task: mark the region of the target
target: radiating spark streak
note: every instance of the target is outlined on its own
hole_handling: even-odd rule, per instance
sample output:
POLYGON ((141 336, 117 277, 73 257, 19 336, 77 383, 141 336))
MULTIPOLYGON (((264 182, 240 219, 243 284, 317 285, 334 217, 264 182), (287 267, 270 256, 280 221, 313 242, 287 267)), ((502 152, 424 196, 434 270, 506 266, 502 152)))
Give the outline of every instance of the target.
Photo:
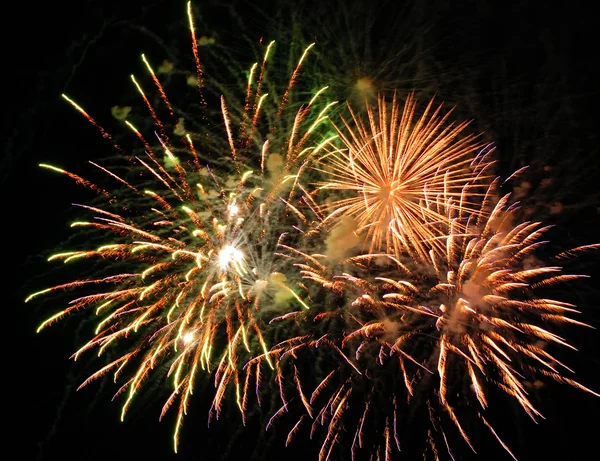
POLYGON ((287 405, 284 405, 276 412, 271 417, 268 422, 265 428, 267 430, 269 429, 275 420, 282 416, 283 413, 287 411, 287 405))
POLYGON ((585 245, 574 248, 569 250, 565 252, 563 252, 556 256, 557 259, 563 259, 575 256, 576 254, 587 251, 600 249, 600 244, 591 244, 589 245, 585 245))
MULTIPOLYGON (((96 167, 126 186, 127 187, 132 189, 132 190, 137 192, 137 189, 127 182, 109 170, 94 162, 90 161, 89 162, 89 163, 96 167)), ((100 210, 100 212, 107 213, 103 210, 100 210)))
POLYGON ((524 171, 529 168, 529 166, 525 166, 521 168, 512 173, 509 177, 504 180, 503 183, 504 184, 508 182, 513 179, 519 175, 524 171))
POLYGON ((80 184, 93 190, 103 195, 108 198, 109 197, 109 193, 99 188, 99 187, 92 183, 77 175, 51 165, 41 163, 39 166, 65 175, 71 178, 76 181, 76 183, 80 184))
POLYGON ((152 78, 155 84, 158 89, 162 99, 168 108, 171 116, 174 116, 173 110, 170 104, 164 89, 146 58, 144 54, 142 54, 142 59, 152 78))
POLYGON ((308 413, 311 418, 313 418, 312 409, 307 398, 306 397, 303 392, 302 389, 299 377, 298 376, 298 371, 296 367, 294 367, 294 379, 296 383, 297 389, 302 402, 308 413))
POLYGON ((585 386, 569 378, 567 378, 556 373, 551 373, 544 370, 539 371, 546 376, 550 377, 556 381, 560 383, 567 384, 578 389, 582 390, 595 396, 600 398, 600 393, 596 392, 585 386))
POLYGON ((199 48, 196 36, 191 2, 187 2, 187 12, 189 24, 189 28, 191 36, 192 46, 192 50, 196 67, 197 85, 200 94, 201 102, 204 106, 206 103, 203 94, 203 71, 202 66, 200 60, 198 49, 199 48))
POLYGON ((285 445, 288 446, 291 442, 294 436, 298 430, 306 415, 302 415, 298 421, 290 431, 287 436, 285 445))
POLYGON ((282 98, 280 104, 277 115, 279 117, 282 112, 284 107, 288 100, 290 92, 297 80, 300 70, 301 65, 310 50, 316 43, 313 43, 306 47, 297 64, 296 67, 292 73, 288 83, 288 85, 282 98))
POLYGON ((112 145, 120 151, 120 147, 116 144, 114 142, 110 134, 103 129, 83 108, 74 102, 74 101, 64 94, 60 96, 67 101, 78 111, 94 126, 99 130, 102 136, 106 139, 110 140, 114 144, 112 145))
POLYGON ((516 461, 518 461, 518 460, 515 456, 510 450, 506 444, 502 441, 493 428, 486 420, 483 416, 480 415, 480 418, 492 433, 502 446, 512 458, 516 461))
MULTIPOLYGON (((130 75, 130 77, 149 110, 154 121, 156 125, 160 130, 163 135, 164 133, 164 127, 161 121, 158 117, 152 105, 145 94, 143 90, 135 78, 134 75, 130 75)), ((155 77, 151 69, 147 63, 145 59, 144 60, 150 70, 152 76, 155 77)))
POLYGON ((181 201, 183 202, 183 199, 179 194, 164 178, 141 159, 138 157, 136 157, 136 161, 137 160, 150 172, 166 187, 181 201))
POLYGON ((221 98, 221 109, 222 113, 228 140, 231 151, 231 153, 234 163, 239 172, 239 170, 236 150, 232 133, 227 109, 223 95, 221 98))

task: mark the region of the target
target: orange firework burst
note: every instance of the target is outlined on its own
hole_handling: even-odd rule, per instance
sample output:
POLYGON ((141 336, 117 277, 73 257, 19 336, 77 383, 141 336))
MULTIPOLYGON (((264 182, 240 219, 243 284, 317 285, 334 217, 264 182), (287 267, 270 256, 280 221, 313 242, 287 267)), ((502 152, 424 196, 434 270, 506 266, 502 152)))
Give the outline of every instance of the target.
MULTIPOLYGON (((297 111, 292 110, 290 131, 280 133, 277 126, 263 120, 261 109, 270 99, 260 91, 264 70, 274 42, 266 47, 263 62, 255 64, 249 72, 242 119, 236 125, 230 118, 225 99, 221 98, 224 135, 233 172, 202 165, 190 133, 183 135, 179 123, 172 134, 158 116, 136 79, 132 78, 152 116, 162 158, 138 130, 126 122, 143 144, 146 156, 135 157, 127 171, 137 168, 133 179, 92 162, 120 187, 115 193, 107 191, 80 176, 49 165, 40 166, 62 173, 98 193, 104 205, 79 205, 85 210, 94 214, 94 220, 74 223, 72 227, 95 229, 111 239, 98 247, 61 253, 48 258, 68 263, 90 258, 102 258, 108 274, 58 285, 29 296, 27 302, 40 294, 88 287, 93 290, 71 300, 69 306, 42 323, 37 331, 75 311, 92 308, 100 319, 94 336, 74 354, 75 360, 88 350, 96 349, 100 354, 116 346, 121 352, 119 356, 91 376, 83 385, 112 372, 116 380, 134 369, 116 394, 127 393, 122 417, 148 377, 165 368, 173 389, 163 408, 161 417, 175 402, 179 402, 174 444, 177 449, 179 432, 198 375, 203 371, 213 376, 216 388, 211 415, 218 418, 228 385, 233 384, 239 410, 245 415, 251 375, 260 383, 261 369, 247 368, 245 380, 240 377, 246 358, 266 352, 268 347, 262 331, 266 320, 289 308, 309 308, 296 293, 293 277, 277 260, 278 244, 299 220, 289 200, 298 184, 296 175, 306 152, 315 148, 320 126, 331 104, 320 104, 321 90, 297 111), (176 144, 168 138, 179 135, 181 144, 176 144)), ((287 100, 311 44, 299 60, 281 99, 273 102, 279 117, 288 117, 287 100)), ((204 88, 191 11, 188 7, 196 69, 194 81, 200 91, 204 88)), ((162 86, 147 60, 143 58, 161 99, 171 116, 175 114, 162 86)), ((63 97, 123 153, 111 136, 85 111, 68 97, 63 97)))
POLYGON ((415 118, 416 102, 412 96, 408 97, 403 109, 398 105, 395 94, 390 108, 383 96, 379 98, 377 112, 367 106, 367 124, 350 109, 352 120, 343 122, 345 130, 338 129, 344 148, 334 148, 322 158, 322 171, 328 177, 327 181, 319 184, 321 190, 348 193, 341 198, 334 198, 326 208, 331 211, 326 220, 337 222, 345 217, 355 220, 357 234, 361 235, 369 252, 384 252, 398 256, 403 252, 418 260, 428 259, 428 248, 442 249, 442 245, 435 243, 442 234, 438 225, 447 218, 436 211, 436 203, 445 203, 448 199, 461 197, 463 188, 470 184, 471 190, 462 206, 470 209, 488 164, 484 157, 492 150, 471 133, 460 138, 469 122, 456 123, 447 121, 451 111, 442 116, 442 105, 435 107, 433 99, 419 118, 415 118))
MULTIPOLYGON (((286 392, 282 391, 283 406, 274 417, 280 417, 289 410, 290 393, 297 393, 306 413, 312 420, 311 435, 320 424, 328 429, 318 459, 327 460, 336 444, 350 445, 353 459, 362 449, 378 459, 392 459, 394 450, 400 450, 402 428, 409 428, 413 437, 416 429, 407 420, 417 406, 423 409, 433 425, 425 438, 431 453, 437 453, 436 442, 443 443, 452 457, 448 429, 437 423, 448 417, 459 436, 475 451, 475 445, 464 426, 465 420, 479 419, 511 456, 517 459, 489 421, 490 395, 500 392, 514 401, 535 421, 543 416, 530 399, 528 384, 549 379, 572 386, 596 396, 600 395, 569 377, 574 372, 551 351, 554 346, 576 348, 555 332, 560 323, 590 327, 572 316, 579 313, 573 304, 539 295, 547 288, 587 276, 563 273, 562 267, 544 265, 534 254, 547 242, 540 239, 549 228, 538 222, 513 223, 517 204, 509 204, 509 195, 495 199, 496 180, 490 186, 477 212, 462 206, 464 199, 451 197, 435 204, 436 211, 447 218, 436 225, 444 236, 444 253, 430 252, 431 260, 410 269, 390 255, 363 255, 343 260, 344 273, 331 268, 325 256, 304 254, 292 248, 284 248, 304 259, 298 265, 306 279, 338 295, 338 301, 309 318, 325 333, 292 338, 273 347, 269 354, 279 370, 291 366, 294 378, 286 392), (324 348, 340 359, 321 371, 321 380, 300 373, 301 351, 311 357, 324 348), (355 428, 350 441, 344 433, 353 422, 355 428)), ((598 247, 590 244, 565 253, 562 257, 598 247)), ((290 440, 306 419, 303 415, 290 432, 290 440)))

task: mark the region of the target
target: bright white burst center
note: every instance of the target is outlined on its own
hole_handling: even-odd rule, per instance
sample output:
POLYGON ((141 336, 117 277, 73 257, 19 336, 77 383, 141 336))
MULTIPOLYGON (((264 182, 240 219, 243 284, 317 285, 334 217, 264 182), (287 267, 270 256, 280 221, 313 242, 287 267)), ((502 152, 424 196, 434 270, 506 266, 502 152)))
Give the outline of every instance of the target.
POLYGON ((240 267, 243 262, 243 253, 238 249, 230 245, 227 245, 220 251, 219 256, 219 265, 222 270, 226 270, 230 265, 234 265, 236 267, 240 267))
POLYGON ((237 215, 239 211, 239 207, 234 203, 232 203, 229 207, 229 216, 232 217, 236 216, 237 215))
POLYGON ((182 338, 184 344, 188 344, 194 339, 194 335, 193 332, 189 332, 185 334, 184 334, 182 338))

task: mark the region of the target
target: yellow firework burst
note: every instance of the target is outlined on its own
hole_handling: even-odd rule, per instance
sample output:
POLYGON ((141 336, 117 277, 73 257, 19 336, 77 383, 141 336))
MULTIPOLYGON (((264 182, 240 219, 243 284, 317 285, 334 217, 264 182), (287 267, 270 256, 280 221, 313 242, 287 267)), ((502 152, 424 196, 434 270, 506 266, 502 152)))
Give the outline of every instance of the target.
MULTIPOLYGON (((83 385, 110 373, 125 381, 117 394, 126 394, 122 418, 147 379, 166 369, 166 377, 173 387, 161 414, 178 402, 174 443, 177 448, 179 432, 198 375, 204 372, 213 377, 216 389, 210 416, 218 416, 229 385, 233 386, 239 410, 245 415, 251 375, 260 383, 261 369, 247 369, 245 380, 240 377, 246 359, 269 350, 262 331, 269 318, 294 305, 299 309, 309 308, 296 292, 293 275, 277 259, 278 244, 300 219, 290 203, 304 156, 317 147, 318 128, 327 118, 328 104, 319 102, 323 89, 297 111, 286 104, 310 45, 299 60, 280 100, 271 100, 261 91, 263 74, 274 43, 267 46, 262 63, 256 63, 249 72, 242 119, 235 123, 230 117, 225 99, 221 98, 221 111, 226 151, 218 153, 217 166, 203 165, 190 133, 183 133, 180 122, 171 133, 135 78, 131 77, 153 117, 159 149, 153 147, 131 123, 126 122, 143 144, 146 156, 136 156, 123 175, 96 163, 91 163, 118 186, 113 193, 78 175, 50 165, 40 165, 67 176, 98 193, 101 205, 79 205, 84 210, 94 214, 93 220, 73 223, 74 228, 93 229, 103 235, 104 243, 98 247, 59 253, 48 259, 71 263, 95 257, 103 262, 106 275, 76 280, 32 294, 27 301, 45 293, 91 288, 69 302, 69 306, 43 322, 38 331, 69 314, 84 309, 92 310, 100 318, 94 336, 74 354, 75 360, 94 348, 100 356, 111 347, 119 356, 91 376, 83 385), (263 121, 261 108, 272 102, 279 117, 290 117, 291 130, 281 133, 278 124, 263 121), (222 169, 224 162, 234 167, 222 169)), ((204 85, 190 6, 188 8, 196 70, 194 81, 204 105, 204 85)), ((143 57, 162 104, 174 118, 175 111, 148 60, 143 57)), ((112 137, 79 105, 67 96, 63 97, 123 153, 112 137)))

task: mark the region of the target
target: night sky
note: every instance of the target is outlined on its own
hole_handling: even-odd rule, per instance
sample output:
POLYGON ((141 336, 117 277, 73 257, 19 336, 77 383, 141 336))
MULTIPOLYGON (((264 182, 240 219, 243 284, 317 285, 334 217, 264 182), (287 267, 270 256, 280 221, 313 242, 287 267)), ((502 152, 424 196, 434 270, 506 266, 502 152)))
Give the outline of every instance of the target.
MULTIPOLYGON (((123 129, 109 115, 112 106, 135 100, 136 94, 128 75, 144 73, 139 54, 148 52, 157 62, 174 57, 191 64, 187 32, 185 1, 131 1, 117 8, 110 2, 86 0, 73 7, 49 2, 35 7, 27 4, 4 18, 18 31, 4 37, 4 118, 1 135, 5 145, 0 161, 2 198, 4 345, 4 423, 9 459, 48 461, 137 459, 174 460, 233 459, 317 459, 319 444, 298 438, 287 450, 283 446, 289 427, 264 432, 257 424, 242 430, 235 410, 209 429, 205 428, 208 401, 200 396, 184 426, 180 455, 171 453, 172 417, 158 423, 164 390, 149 383, 144 397, 136 400, 124 424, 119 421, 121 400, 110 401, 116 388, 108 378, 76 391, 93 369, 90 364, 74 362, 68 358, 86 339, 85 315, 74 316, 36 335, 36 327, 61 307, 50 299, 24 304, 25 297, 32 292, 77 276, 68 270, 55 273, 45 258, 68 245, 69 225, 77 216, 70 203, 82 200, 81 189, 67 179, 36 166, 44 162, 85 173, 88 159, 100 158, 112 148, 59 94, 70 94, 113 133, 123 129)), ((497 144, 501 168, 509 172, 527 163, 532 165, 533 200, 527 203, 558 228, 564 247, 600 242, 599 186, 600 171, 597 51, 598 22, 593 13, 570 2, 551 7, 541 2, 463 2, 456 8, 435 0, 408 32, 394 29, 395 2, 381 2, 381 23, 369 33, 374 45, 392 56, 406 44, 400 34, 424 33, 426 46, 413 59, 423 59, 429 67, 423 81, 444 99, 452 102, 497 144), (542 167, 553 185, 544 191, 542 167), (560 212, 550 206, 560 201, 560 212)), ((506 437, 520 461, 548 459, 591 459, 598 446, 600 399, 565 386, 550 384, 539 391, 540 409, 547 418, 536 425, 521 411, 503 411, 506 437)), ((199 24, 209 23, 213 29, 203 32, 227 43, 244 34, 254 40, 279 38, 266 18, 276 18, 277 2, 228 2, 230 9, 215 1, 201 3, 205 14, 199 24), (242 30, 231 18, 236 13, 248 27, 242 30)), ((580 353, 565 353, 564 359, 576 372, 576 380, 600 391, 600 355, 597 330, 580 328, 567 331, 580 353)), ((583 320, 600 328, 600 253, 583 256, 581 266, 592 279, 577 284, 571 299, 584 310, 583 320)), ((305 29, 337 59, 335 40, 347 43, 358 30, 338 28, 326 31, 327 16, 309 15, 305 29)), ((472 458, 466 445, 456 441, 455 459, 510 460, 508 455, 497 443, 482 447, 480 458, 472 458)), ((345 15, 360 18, 369 2, 347 2, 345 15)), ((387 64, 391 66, 406 65, 406 52, 387 64)), ((348 449, 330 459, 347 459, 348 449)), ((340 74, 345 72, 344 62, 335 62, 340 74)), ((284 19, 278 21, 279 30, 285 29, 284 19)), ((375 64, 381 53, 372 53, 375 64)))

